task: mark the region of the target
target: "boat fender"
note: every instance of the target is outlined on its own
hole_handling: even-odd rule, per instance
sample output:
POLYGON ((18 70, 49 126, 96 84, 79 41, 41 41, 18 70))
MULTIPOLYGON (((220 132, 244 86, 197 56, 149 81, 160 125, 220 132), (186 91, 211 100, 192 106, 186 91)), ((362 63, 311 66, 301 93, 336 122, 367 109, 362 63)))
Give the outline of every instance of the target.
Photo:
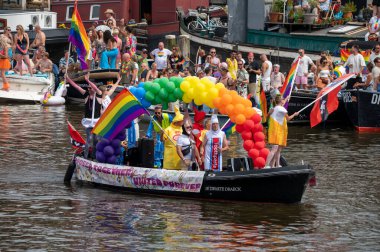
POLYGON ((70 184, 72 177, 76 167, 75 158, 76 157, 74 154, 74 156, 71 163, 69 165, 65 174, 64 179, 64 183, 66 184, 70 184))

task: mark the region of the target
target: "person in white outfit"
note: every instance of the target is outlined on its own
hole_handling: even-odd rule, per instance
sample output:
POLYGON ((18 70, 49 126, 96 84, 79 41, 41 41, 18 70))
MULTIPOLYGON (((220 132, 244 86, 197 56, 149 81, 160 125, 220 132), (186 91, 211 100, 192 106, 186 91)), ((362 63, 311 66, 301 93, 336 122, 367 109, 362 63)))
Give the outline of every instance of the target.
POLYGON ((270 90, 270 80, 272 69, 272 62, 268 60, 266 55, 264 54, 263 53, 260 57, 260 58, 262 62, 262 70, 261 68, 262 76, 262 86, 265 92, 270 90))

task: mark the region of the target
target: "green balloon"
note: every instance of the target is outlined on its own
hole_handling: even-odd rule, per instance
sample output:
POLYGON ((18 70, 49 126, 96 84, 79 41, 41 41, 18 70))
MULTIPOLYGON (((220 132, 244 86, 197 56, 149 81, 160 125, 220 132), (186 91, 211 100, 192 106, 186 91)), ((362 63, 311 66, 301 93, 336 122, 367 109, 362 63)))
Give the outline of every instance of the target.
POLYGON ((160 82, 160 78, 156 78, 153 82, 154 83, 159 83, 160 82))
POLYGON ((182 90, 180 88, 176 88, 173 93, 175 97, 179 100, 182 100, 183 94, 182 90))
POLYGON ((175 84, 173 82, 169 81, 166 85, 166 89, 168 92, 169 93, 173 93, 173 92, 175 89, 175 84))
POLYGON ((154 94, 160 93, 159 92, 161 89, 160 85, 157 83, 152 83, 152 85, 149 91, 150 91, 154 94))
POLYGON ((158 94, 159 97, 164 101, 166 101, 168 97, 168 94, 166 90, 165 89, 161 89, 158 94))
POLYGON ((144 89, 145 91, 149 91, 152 86, 152 82, 145 82, 144 85, 144 89))
POLYGON ((180 84, 182 83, 184 79, 180 77, 174 77, 177 78, 173 81, 174 83, 176 88, 180 88, 180 84))
POLYGON ((155 96, 151 91, 147 91, 145 94, 145 99, 150 102, 153 102, 155 100, 155 96))
POLYGON ((169 94, 168 96, 168 100, 169 102, 173 102, 177 101, 177 99, 174 94, 169 94))
POLYGON ((156 94, 154 102, 152 102, 153 105, 162 104, 163 100, 162 102, 162 99, 157 95, 156 94))
POLYGON ((168 108, 168 103, 164 103, 163 105, 162 103, 162 108, 163 110, 167 110, 168 108))

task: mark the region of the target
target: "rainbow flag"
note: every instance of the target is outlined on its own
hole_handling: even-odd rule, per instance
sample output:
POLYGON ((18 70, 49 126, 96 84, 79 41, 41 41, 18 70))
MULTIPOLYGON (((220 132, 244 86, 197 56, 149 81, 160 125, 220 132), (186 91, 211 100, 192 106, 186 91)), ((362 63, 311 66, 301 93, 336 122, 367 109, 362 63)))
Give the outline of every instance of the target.
POLYGON ((236 124, 234 123, 230 120, 228 120, 228 122, 222 127, 222 131, 225 132, 227 138, 232 134, 235 132, 236 132, 236 124))
POLYGON ((120 132, 125 129, 127 125, 131 123, 134 119, 143 114, 147 112, 140 103, 133 95, 128 89, 123 89, 114 99, 101 116, 92 131, 92 133, 103 137, 111 140, 120 132))
POLYGON ((267 120, 267 112, 268 114, 267 101, 266 96, 261 84, 261 78, 258 78, 256 90, 255 97, 256 107, 262 111, 262 123, 265 123, 267 120))
MULTIPOLYGON (((340 51, 341 61, 342 61, 346 62, 351 53, 351 49, 341 49, 340 51)), ((366 64, 370 62, 370 58, 371 52, 370 50, 365 50, 367 51, 362 51, 361 50, 360 55, 361 53, 364 59, 366 64)))
POLYGON ((86 30, 83 25, 82 21, 77 8, 77 1, 75 1, 73 15, 72 13, 72 18, 70 31, 68 41, 72 43, 76 48, 76 49, 78 56, 79 62, 80 60, 82 70, 84 70, 88 69, 88 67, 86 61, 87 56, 90 51, 91 47, 90 45, 90 41, 87 35, 86 30))
MULTIPOLYGON (((300 56, 295 62, 293 62, 290 70, 280 91, 281 94, 284 99, 289 97, 290 100, 291 92, 292 92, 296 76, 296 75, 300 60, 300 56)), ((287 110, 288 106, 288 100, 284 105, 284 106, 287 110)))

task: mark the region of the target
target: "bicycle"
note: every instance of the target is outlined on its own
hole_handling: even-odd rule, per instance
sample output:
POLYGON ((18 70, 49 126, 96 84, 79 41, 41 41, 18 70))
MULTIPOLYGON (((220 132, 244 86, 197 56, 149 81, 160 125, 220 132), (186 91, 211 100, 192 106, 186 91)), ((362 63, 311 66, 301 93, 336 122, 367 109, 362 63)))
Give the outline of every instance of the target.
POLYGON ((206 30, 211 30, 220 27, 222 27, 222 24, 219 18, 218 20, 215 19, 211 19, 208 17, 210 16, 205 13, 200 13, 196 18, 196 20, 192 21, 188 24, 188 29, 191 30, 195 31, 206 30))

